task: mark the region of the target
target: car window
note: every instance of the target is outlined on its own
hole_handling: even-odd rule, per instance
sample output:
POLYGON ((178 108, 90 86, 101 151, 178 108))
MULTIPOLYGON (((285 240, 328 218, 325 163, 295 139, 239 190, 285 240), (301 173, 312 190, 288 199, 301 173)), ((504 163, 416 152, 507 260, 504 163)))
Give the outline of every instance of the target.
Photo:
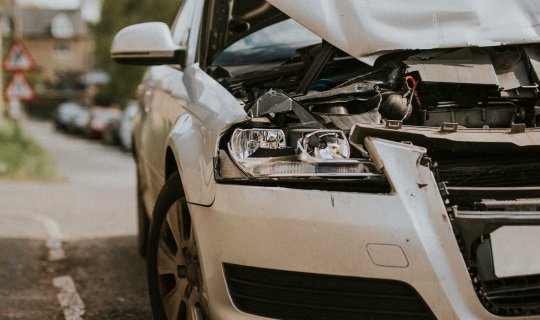
POLYGON ((187 47, 190 31, 191 26, 193 21, 197 0, 185 0, 175 21, 172 31, 173 41, 177 44, 182 47, 187 47))
POLYGON ((292 19, 288 19, 259 30, 234 43, 223 51, 217 58, 214 63, 216 65, 234 65, 249 64, 282 60, 290 58, 296 55, 296 49, 322 42, 321 38, 316 35, 292 19))

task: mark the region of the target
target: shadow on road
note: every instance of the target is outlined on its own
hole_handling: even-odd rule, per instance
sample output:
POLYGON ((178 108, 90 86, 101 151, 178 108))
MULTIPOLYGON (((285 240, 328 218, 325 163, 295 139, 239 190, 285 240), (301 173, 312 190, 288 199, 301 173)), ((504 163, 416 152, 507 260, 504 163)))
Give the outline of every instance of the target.
POLYGON ((53 262, 47 260, 47 251, 43 241, 6 238, 0 238, 0 320, 27 319, 44 319, 59 320, 64 318, 60 305, 57 299, 58 289, 52 285, 52 279, 61 276, 71 276, 75 282, 75 286, 85 305, 84 319, 152 319, 147 293, 145 260, 137 254, 135 236, 123 236, 70 242, 64 246, 67 256, 65 260, 53 262))
POLYGON ((43 241, 7 238, 0 238, 0 319, 50 319, 54 320, 65 319, 56 300, 56 291, 51 282, 54 271, 49 268, 46 254, 47 252, 43 241))
POLYGON ((71 242, 65 246, 67 259, 60 264, 67 267, 62 271, 74 277, 80 295, 86 306, 85 319, 152 319, 147 293, 145 260, 137 254, 136 245, 136 238, 132 236, 125 236, 71 242))

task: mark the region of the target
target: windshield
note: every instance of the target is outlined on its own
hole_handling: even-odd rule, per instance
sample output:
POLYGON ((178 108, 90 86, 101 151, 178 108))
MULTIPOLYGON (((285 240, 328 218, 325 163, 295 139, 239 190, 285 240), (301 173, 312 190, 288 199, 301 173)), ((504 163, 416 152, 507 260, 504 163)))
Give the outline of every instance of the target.
POLYGON ((217 58, 214 63, 216 65, 240 65, 285 60, 297 55, 296 50, 303 47, 319 43, 322 39, 292 19, 288 19, 262 29, 247 36, 236 42, 223 51, 217 58))

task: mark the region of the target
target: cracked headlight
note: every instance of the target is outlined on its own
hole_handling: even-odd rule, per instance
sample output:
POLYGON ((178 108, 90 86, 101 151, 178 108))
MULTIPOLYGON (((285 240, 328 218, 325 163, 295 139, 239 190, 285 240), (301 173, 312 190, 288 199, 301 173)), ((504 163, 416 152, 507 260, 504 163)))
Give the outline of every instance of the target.
POLYGON ((233 132, 228 145, 229 155, 240 170, 249 177, 260 178, 303 177, 351 177, 360 176, 364 177, 374 175, 371 162, 356 159, 350 159, 350 146, 344 133, 338 130, 315 130, 302 132, 301 135, 287 145, 287 136, 283 130, 277 129, 237 129, 233 132))

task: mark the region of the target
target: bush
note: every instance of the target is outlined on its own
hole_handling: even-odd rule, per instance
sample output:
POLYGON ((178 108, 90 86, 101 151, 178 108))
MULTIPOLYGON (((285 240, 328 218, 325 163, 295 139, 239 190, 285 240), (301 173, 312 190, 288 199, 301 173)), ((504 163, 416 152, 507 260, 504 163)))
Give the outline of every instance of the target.
POLYGON ((0 119, 0 178, 51 181, 55 181, 57 177, 55 164, 53 160, 42 148, 23 132, 17 124, 10 120, 0 119))

